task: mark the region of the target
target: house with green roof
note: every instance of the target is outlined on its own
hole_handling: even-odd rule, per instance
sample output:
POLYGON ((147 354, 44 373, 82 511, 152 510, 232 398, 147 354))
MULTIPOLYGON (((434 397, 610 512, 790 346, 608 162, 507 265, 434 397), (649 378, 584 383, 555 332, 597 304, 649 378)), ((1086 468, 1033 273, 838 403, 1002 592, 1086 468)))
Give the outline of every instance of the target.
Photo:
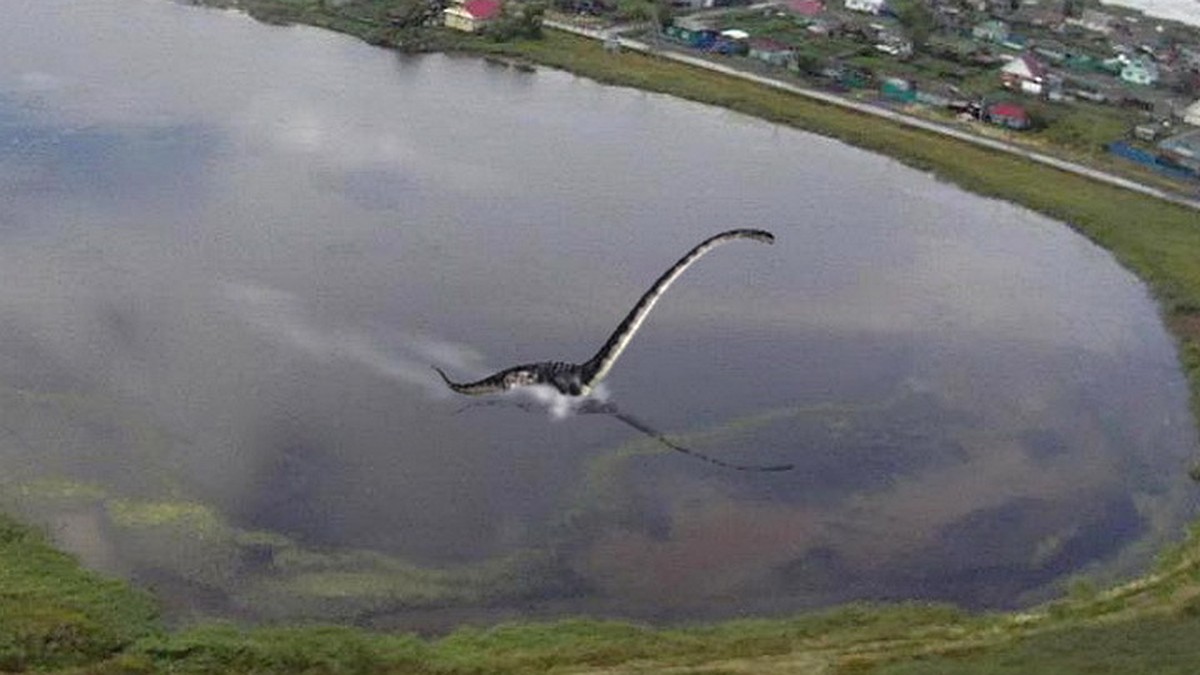
POLYGON ((1119 76, 1123 81, 1135 84, 1149 86, 1155 84, 1159 78, 1159 71, 1156 63, 1148 58, 1140 57, 1127 59, 1121 70, 1119 76))
POLYGON ((972 36, 978 40, 987 41, 999 44, 1007 40, 1010 33, 1010 27, 1006 22, 998 19, 991 19, 975 25, 972 29, 972 36))

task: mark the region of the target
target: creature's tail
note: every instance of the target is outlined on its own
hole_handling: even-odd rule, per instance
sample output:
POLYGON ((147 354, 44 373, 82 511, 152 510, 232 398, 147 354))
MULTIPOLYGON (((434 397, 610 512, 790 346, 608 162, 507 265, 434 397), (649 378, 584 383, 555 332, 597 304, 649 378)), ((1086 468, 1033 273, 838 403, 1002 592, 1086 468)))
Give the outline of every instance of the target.
POLYGON ((472 383, 459 383, 451 380, 444 371, 436 366, 431 366, 441 377, 450 389, 458 393, 466 395, 481 395, 493 393, 501 391, 505 389, 498 374, 472 383))
POLYGON ((737 229, 721 233, 707 239, 692 249, 655 281, 651 287, 639 300, 596 354, 582 365, 582 383, 587 388, 593 387, 606 375, 639 328, 655 304, 677 277, 702 256, 717 246, 735 239, 745 238, 770 244, 774 242, 774 235, 764 230, 746 229, 737 229))

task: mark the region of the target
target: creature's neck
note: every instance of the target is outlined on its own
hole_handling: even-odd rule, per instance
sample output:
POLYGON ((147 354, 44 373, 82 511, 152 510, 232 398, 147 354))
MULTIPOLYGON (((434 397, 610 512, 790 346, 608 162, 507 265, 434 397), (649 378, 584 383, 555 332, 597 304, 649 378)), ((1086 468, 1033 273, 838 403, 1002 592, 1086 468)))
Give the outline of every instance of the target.
POLYGON ((677 278, 689 267, 708 252, 720 244, 739 238, 747 238, 768 243, 774 242, 774 236, 764 230, 742 230, 727 231, 706 239, 688 252, 657 279, 651 287, 644 293, 603 345, 593 357, 579 366, 583 385, 590 388, 603 379, 637 332, 657 302, 677 278))

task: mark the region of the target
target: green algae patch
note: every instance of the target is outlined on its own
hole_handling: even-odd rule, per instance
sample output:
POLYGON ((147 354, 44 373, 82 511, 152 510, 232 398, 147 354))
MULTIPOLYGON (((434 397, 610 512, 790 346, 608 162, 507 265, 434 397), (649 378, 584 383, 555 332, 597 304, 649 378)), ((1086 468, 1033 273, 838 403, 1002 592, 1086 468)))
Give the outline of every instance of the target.
POLYGON ((22 500, 34 499, 70 503, 95 503, 106 497, 105 491, 95 485, 59 478, 46 478, 32 481, 18 485, 14 491, 16 496, 22 500))
POLYGON ((180 527, 198 534, 214 534, 223 531, 223 524, 211 507, 192 502, 152 501, 148 502, 120 499, 116 499, 108 503, 108 513, 114 524, 122 527, 137 528, 172 526, 180 527))
POLYGON ((137 499, 120 497, 99 486, 66 479, 47 479, 7 485, 1 493, 9 505, 33 521, 49 523, 59 543, 80 553, 92 565, 111 572, 149 573, 157 590, 190 589, 208 599, 205 606, 179 606, 164 598, 166 612, 194 618, 227 614, 263 621, 293 620, 356 621, 370 615, 416 609, 467 607, 517 601, 562 589, 554 580, 556 571, 545 552, 521 551, 481 562, 447 567, 422 566, 397 556, 366 550, 323 551, 309 548, 280 533, 240 529, 209 505, 186 499, 137 499))

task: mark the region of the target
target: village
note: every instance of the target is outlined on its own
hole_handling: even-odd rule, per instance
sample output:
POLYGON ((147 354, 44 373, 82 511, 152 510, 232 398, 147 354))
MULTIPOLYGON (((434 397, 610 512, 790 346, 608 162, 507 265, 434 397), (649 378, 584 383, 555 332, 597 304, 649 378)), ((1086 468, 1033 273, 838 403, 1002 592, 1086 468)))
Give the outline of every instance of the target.
MULTIPOLYGON (((1080 157, 1136 164, 1154 174, 1184 184, 1190 192, 1200 180, 1200 27, 1149 17, 1133 11, 1075 0, 786 0, 750 5, 734 0, 676 0, 670 5, 650 5, 650 10, 603 0, 556 0, 551 11, 589 25, 614 27, 633 19, 636 30, 623 30, 662 49, 682 50, 818 88, 904 110, 910 114, 995 128, 1011 138, 1036 140, 1080 157)), ((446 26, 478 32, 503 11, 501 0, 465 0, 445 9, 446 26)))

